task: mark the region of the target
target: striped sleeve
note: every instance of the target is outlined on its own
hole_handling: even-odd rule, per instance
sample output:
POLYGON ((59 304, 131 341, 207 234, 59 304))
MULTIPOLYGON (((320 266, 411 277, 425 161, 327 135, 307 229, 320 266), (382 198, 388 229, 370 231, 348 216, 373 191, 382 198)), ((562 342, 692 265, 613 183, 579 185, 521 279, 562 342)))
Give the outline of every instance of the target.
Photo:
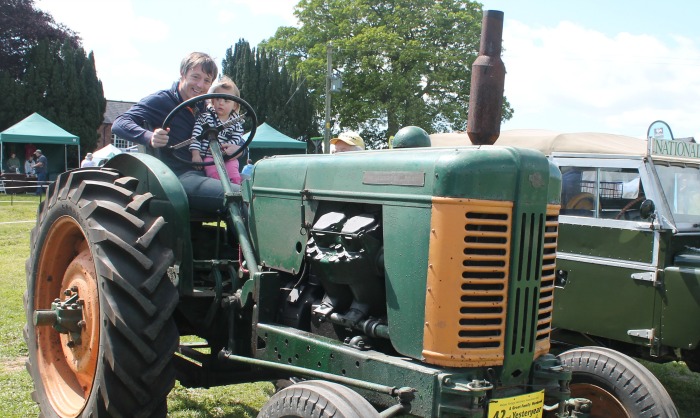
MULTIPOLYGON (((202 112, 199 116, 195 124, 192 134, 193 138, 201 134, 203 131, 205 125, 210 126, 215 126, 215 122, 212 116, 209 112, 202 112)), ((201 140, 195 140, 189 147, 189 151, 198 150, 202 158, 208 155, 209 151, 209 143, 208 139, 204 138, 201 140)))

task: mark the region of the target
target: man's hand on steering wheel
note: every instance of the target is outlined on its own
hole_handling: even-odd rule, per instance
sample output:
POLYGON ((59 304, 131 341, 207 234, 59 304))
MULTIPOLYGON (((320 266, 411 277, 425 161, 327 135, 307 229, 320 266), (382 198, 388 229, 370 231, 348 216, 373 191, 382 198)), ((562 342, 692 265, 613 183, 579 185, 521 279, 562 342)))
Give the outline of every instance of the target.
POLYGON ((169 140, 169 128, 156 128, 153 132, 151 139, 150 144, 153 148, 161 148, 167 145, 169 140))

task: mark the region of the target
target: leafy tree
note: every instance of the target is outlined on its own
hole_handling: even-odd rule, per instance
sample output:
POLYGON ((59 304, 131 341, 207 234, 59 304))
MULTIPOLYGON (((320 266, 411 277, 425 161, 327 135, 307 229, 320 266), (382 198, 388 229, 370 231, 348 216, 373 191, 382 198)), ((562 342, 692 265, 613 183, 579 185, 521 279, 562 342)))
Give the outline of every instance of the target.
MULTIPOLYGON (((482 15, 481 4, 472 1, 454 0, 411 0, 301 0, 294 11, 300 23, 299 28, 283 27, 260 46, 276 53, 298 77, 306 77, 318 108, 322 108, 325 92, 326 64, 326 44, 332 43, 334 68, 342 75, 343 91, 332 95, 332 113, 337 124, 344 129, 360 130, 371 148, 385 147, 387 138, 404 125, 418 125, 429 131, 465 130, 466 126, 472 64, 478 54, 482 15)), ((504 119, 510 118, 512 110, 505 101, 504 119)))
MULTIPOLYGON (((97 77, 93 52, 87 55, 80 44, 80 40, 72 31, 54 22, 52 17, 34 8, 33 0, 11 0, 0 5, 0 55, 0 86, 3 92, 3 99, 0 103, 0 131, 5 129, 31 114, 37 112, 80 138, 82 151, 95 149, 98 136, 97 129, 102 124, 106 103, 101 82, 97 77)), ((68 147, 71 166, 76 166, 79 158, 76 147, 68 147)))
POLYGON ((228 49, 222 64, 222 72, 232 78, 236 83, 241 91, 242 98, 247 101, 255 108, 259 123, 266 122, 278 130, 289 136, 301 140, 305 140, 317 134, 314 122, 314 113, 312 103, 303 82, 291 76, 285 67, 280 62, 276 55, 261 49, 251 48, 248 42, 242 39, 232 48, 228 49))
POLYGON ((61 43, 67 39, 77 49, 80 45, 80 38, 72 31, 63 25, 56 23, 50 15, 36 9, 34 5, 34 0, 3 0, 0 4, 0 71, 7 71, 14 79, 19 79, 27 65, 27 58, 32 47, 40 40, 51 40, 61 43))

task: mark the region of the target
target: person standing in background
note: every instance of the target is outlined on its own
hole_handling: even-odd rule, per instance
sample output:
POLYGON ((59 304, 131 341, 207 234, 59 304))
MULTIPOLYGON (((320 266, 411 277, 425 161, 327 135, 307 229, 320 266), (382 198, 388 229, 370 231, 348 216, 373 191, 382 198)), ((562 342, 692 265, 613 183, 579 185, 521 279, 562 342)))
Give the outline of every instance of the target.
POLYGON ((36 162, 32 166, 33 169, 37 177, 37 189, 35 193, 37 195, 42 195, 44 192, 43 187, 47 180, 48 170, 48 161, 46 156, 44 156, 41 150, 37 149, 34 153, 37 158, 36 162))
POLYGON ((347 131, 342 133, 337 137, 330 139, 331 149, 331 154, 352 151, 361 151, 365 149, 365 145, 363 140, 360 135, 355 132, 351 131, 347 131))
POLYGON ((241 172, 241 177, 243 180, 248 179, 250 179, 251 176, 254 168, 253 161, 250 159, 248 159, 246 164, 243 168, 241 172))
POLYGON ((82 168, 89 167, 95 167, 96 165, 94 161, 93 160, 93 154, 89 152, 88 152, 85 157, 85 158, 81 163, 80 167, 82 168))

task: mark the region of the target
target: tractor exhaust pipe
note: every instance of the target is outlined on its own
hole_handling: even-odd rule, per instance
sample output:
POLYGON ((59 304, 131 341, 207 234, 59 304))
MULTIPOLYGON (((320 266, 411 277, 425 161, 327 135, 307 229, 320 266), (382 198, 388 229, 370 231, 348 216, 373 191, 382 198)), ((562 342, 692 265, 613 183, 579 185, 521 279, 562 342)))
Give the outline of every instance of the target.
POLYGON ((472 66, 470 98, 469 103, 467 133, 473 145, 491 145, 495 143, 500 134, 505 74, 505 67, 501 59, 502 36, 504 12, 495 10, 486 10, 483 16, 479 55, 472 66))

